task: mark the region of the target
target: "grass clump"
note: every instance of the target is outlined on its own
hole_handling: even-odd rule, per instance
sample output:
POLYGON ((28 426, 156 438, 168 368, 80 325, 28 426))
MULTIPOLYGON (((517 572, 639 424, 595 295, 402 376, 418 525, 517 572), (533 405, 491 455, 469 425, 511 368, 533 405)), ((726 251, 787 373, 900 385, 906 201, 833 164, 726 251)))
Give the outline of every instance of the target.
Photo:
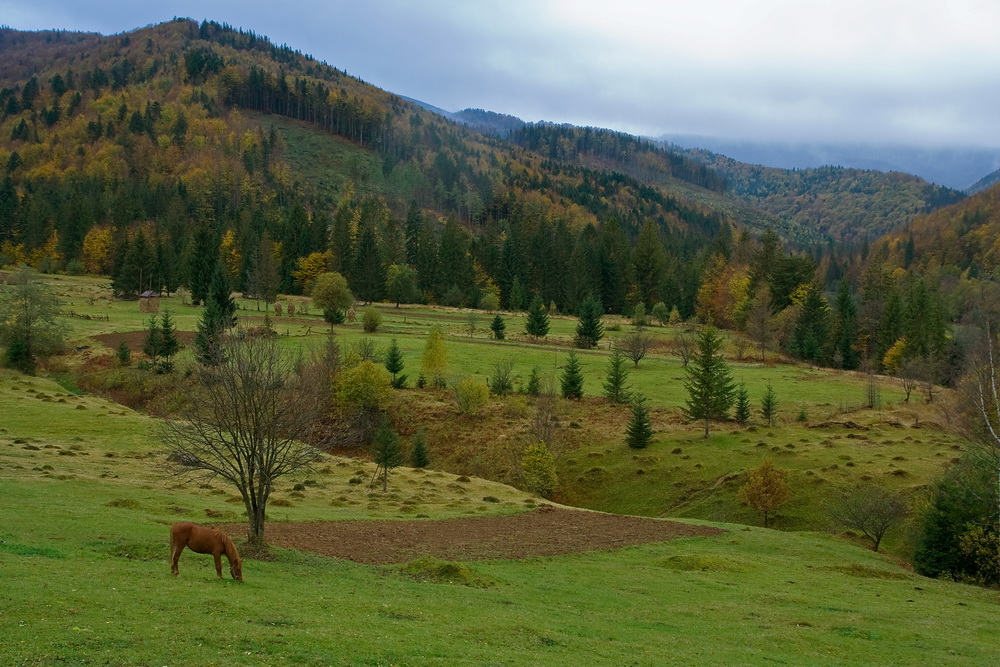
POLYGON ((417 558, 399 567, 398 571, 405 577, 424 583, 452 584, 480 588, 488 588, 496 583, 490 578, 473 572, 465 564, 437 559, 431 556, 425 555, 417 558))

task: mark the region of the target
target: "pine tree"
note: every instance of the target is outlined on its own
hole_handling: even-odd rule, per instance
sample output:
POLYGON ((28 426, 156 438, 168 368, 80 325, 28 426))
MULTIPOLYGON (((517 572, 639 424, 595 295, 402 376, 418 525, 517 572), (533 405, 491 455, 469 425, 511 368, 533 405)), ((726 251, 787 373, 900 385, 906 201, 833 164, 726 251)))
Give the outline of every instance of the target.
POLYGON ((525 329, 526 333, 536 339, 545 337, 549 330, 549 320, 542 301, 540 297, 536 296, 533 300, 528 312, 525 324, 525 329))
POLYGON ((214 302, 218 310, 219 324, 223 331, 233 328, 236 324, 237 318, 237 306, 233 297, 229 281, 225 274, 222 262, 216 262, 206 304, 214 302))
POLYGON ((511 284, 508 299, 508 306, 512 311, 517 312, 521 311, 524 307, 526 297, 523 285, 519 277, 515 276, 511 284))
POLYGON ((592 295, 588 295, 579 306, 578 311, 579 321, 576 328, 575 344, 578 348, 589 349, 595 347, 604 335, 603 325, 601 319, 603 308, 599 300, 592 295))
POLYGON ((839 287, 835 304, 835 327, 833 335, 834 354, 839 362, 840 367, 850 370, 858 368, 860 360, 856 346, 858 333, 857 307, 850 293, 848 282, 843 279, 839 287))
POLYGON ((170 364, 172 359, 180 351, 180 344, 176 335, 176 329, 170 311, 166 310, 162 315, 160 323, 160 351, 165 360, 165 364, 170 364))
POLYGON ((748 422, 751 416, 751 410, 749 396, 749 392, 746 387, 745 383, 741 382, 736 391, 736 397, 734 417, 737 422, 740 426, 745 426, 748 422))
POLYGON ((631 405, 632 409, 632 416, 626 430, 626 442, 630 448, 637 449, 642 449, 647 447, 650 443, 652 438, 653 432, 648 410, 645 404, 646 398, 641 394, 637 394, 632 401, 631 405))
POLYGON ((530 373, 528 382, 524 392, 528 395, 535 397, 539 396, 541 392, 541 382, 540 373, 538 367, 533 367, 530 373))
POLYGON ((131 362, 131 351, 125 339, 124 338, 120 340, 116 353, 117 359, 120 366, 129 366, 131 362))
POLYGON ((389 475, 391 470, 403 464, 404 460, 398 436, 387 424, 383 424, 378 430, 375 435, 372 447, 372 460, 376 464, 375 479, 381 474, 383 493, 387 492, 389 475))
POLYGON ((571 350, 568 355, 560 381, 562 393, 562 396, 567 399, 580 399, 583 395, 583 382, 582 367, 575 351, 571 350))
POLYGON ((761 399, 761 417, 768 426, 774 426, 777 414, 777 402, 776 395, 770 382, 769 382, 761 399))
POLYGON ((624 403, 629 401, 631 392, 626 387, 629 371, 625 363, 626 359, 619 348, 615 347, 609 359, 608 368, 603 385, 605 397, 614 403, 624 403))
POLYGON ((143 347, 143 352, 149 359, 151 366, 155 368, 161 355, 162 345, 162 332, 156 315, 152 315, 149 321, 143 347))
POLYGON ((498 312, 491 322, 490 327, 494 337, 497 340, 504 340, 505 336, 506 323, 502 316, 498 312))
POLYGON ((727 364, 721 352, 722 338, 714 327, 709 326, 704 328, 698 335, 698 351, 686 369, 688 377, 683 383, 689 395, 684 411, 689 419, 703 419, 705 427, 705 439, 709 436, 711 419, 725 419, 734 401, 735 387, 727 364))
POLYGON ((829 334, 828 314, 829 308, 817 284, 813 283, 809 286, 798 318, 789 343, 791 352, 802 359, 816 363, 825 363, 827 356, 827 349, 829 334))
POLYGON ((404 363, 402 353, 395 338, 392 338, 386 354, 384 363, 386 370, 392 374, 392 386, 396 388, 403 388, 405 385, 406 375, 398 376, 404 367, 404 363))
POLYGON ((427 452, 426 436, 423 427, 418 427, 412 438, 411 442, 410 463, 413 468, 426 468, 430 463, 428 451, 427 452))
POLYGON ((223 360, 222 338, 225 332, 225 328, 223 324, 224 317, 220 307, 215 299, 209 298, 197 325, 194 344, 198 361, 206 366, 214 366, 220 364, 223 360))

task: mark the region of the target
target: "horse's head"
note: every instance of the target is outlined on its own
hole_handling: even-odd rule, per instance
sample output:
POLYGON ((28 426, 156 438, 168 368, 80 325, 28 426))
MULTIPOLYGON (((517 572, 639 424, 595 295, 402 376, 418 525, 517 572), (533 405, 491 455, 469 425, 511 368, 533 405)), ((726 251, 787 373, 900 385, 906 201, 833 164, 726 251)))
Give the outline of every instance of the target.
POLYGON ((239 582, 243 583, 242 568, 242 559, 237 556, 230 564, 230 573, 232 578, 239 582))

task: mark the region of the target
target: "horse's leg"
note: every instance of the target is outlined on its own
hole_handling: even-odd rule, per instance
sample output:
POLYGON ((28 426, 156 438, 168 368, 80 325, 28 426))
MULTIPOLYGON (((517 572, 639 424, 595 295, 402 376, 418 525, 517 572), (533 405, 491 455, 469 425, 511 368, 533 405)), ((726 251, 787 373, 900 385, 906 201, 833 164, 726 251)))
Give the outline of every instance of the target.
POLYGON ((171 573, 176 576, 179 574, 178 563, 180 554, 184 547, 176 542, 172 541, 171 544, 171 573))
POLYGON ((217 552, 213 554, 215 562, 215 566, 217 571, 217 575, 220 580, 222 577, 221 554, 217 552))

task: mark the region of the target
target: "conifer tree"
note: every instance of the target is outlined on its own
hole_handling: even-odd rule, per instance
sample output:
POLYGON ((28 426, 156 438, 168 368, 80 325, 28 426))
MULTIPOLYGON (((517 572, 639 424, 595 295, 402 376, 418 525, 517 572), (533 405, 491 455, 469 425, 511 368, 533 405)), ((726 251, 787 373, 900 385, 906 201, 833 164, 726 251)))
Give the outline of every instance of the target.
POLYGON ((749 392, 746 387, 745 383, 741 382, 736 391, 734 418, 740 426, 745 426, 748 422, 751 416, 751 410, 749 396, 749 392))
POLYGON ((847 280, 842 280, 839 287, 835 304, 835 326, 833 334, 834 355, 842 368, 850 370, 858 368, 860 360, 856 346, 858 332, 857 307, 850 293, 849 286, 847 280))
POLYGON ((630 448, 637 449, 641 449, 645 448, 650 444, 653 433, 645 396, 641 394, 637 394, 631 402, 632 412, 632 416, 626 430, 626 442, 630 448))
POLYGON ((394 388, 401 388, 405 387, 406 378, 405 374, 401 376, 397 375, 404 369, 404 363, 402 353, 395 338, 393 338, 386 353, 384 365, 387 371, 392 374, 392 379, 391 383, 394 388))
POLYGON ((734 401, 735 387, 727 364, 721 352, 722 339, 715 327, 707 326, 698 335, 698 351, 686 369, 688 377, 683 383, 689 395, 684 411, 689 419, 699 419, 704 420, 705 431, 703 436, 708 439, 711 420, 725 418, 734 401))
POLYGON ((541 391, 541 379, 538 367, 537 366, 532 368, 530 373, 528 382, 525 389, 525 393, 529 396, 536 397, 540 395, 541 391))
POLYGON ((568 355, 560 381, 562 393, 562 396, 567 399, 580 399, 583 395, 583 382, 582 367, 575 351, 571 350, 568 355))
POLYGON ((232 328, 236 325, 237 317, 237 306, 233 297, 229 281, 225 274, 222 262, 216 262, 207 302, 215 302, 218 311, 219 323, 224 331, 232 328))
POLYGON ((540 297, 536 296, 533 300, 529 309, 525 324, 525 329, 526 333, 536 339, 541 338, 546 336, 549 330, 549 320, 542 301, 540 297))
POLYGON ((517 312, 521 311, 524 307, 526 296, 523 285, 519 277, 515 276, 511 284, 508 299, 508 306, 512 311, 517 312))
POLYGON ((626 387, 629 371, 625 363, 625 357, 619 348, 615 347, 609 359, 608 368, 603 385, 605 397, 614 403, 624 403, 629 401, 631 392, 626 387))
POLYGON ((769 382, 761 399, 761 417, 768 426, 774 426, 777 414, 777 402, 776 395, 770 382, 769 382))
POLYGON ((588 295, 579 306, 578 312, 579 320, 576 329, 575 343, 578 348, 589 349, 595 347, 604 335, 603 325, 601 319, 603 308, 599 300, 592 295, 588 295))
POLYGON ((155 368, 161 355, 162 345, 162 331, 156 315, 155 314, 150 317, 143 346, 143 353, 149 358, 151 365, 155 368))
POLYGON ((383 493, 387 492, 389 475, 391 470, 403 464, 404 460, 398 436, 387 424, 383 424, 378 430, 375 435, 372 447, 372 460, 376 465, 375 478, 381 477, 383 493))
POLYGON ((814 283, 809 286, 798 318, 789 343, 791 352, 802 359, 816 363, 825 363, 827 356, 827 349, 829 334, 828 314, 829 308, 821 293, 818 285, 814 283))
POLYGON ((180 351, 180 343, 176 334, 176 328, 169 310, 165 310, 161 317, 160 324, 160 348, 161 354, 169 365, 174 356, 180 351))
POLYGON ((494 337, 497 340, 504 340, 505 336, 506 323, 502 316, 498 312, 491 322, 490 327, 494 337))
POLYGON ((426 436, 423 427, 418 427, 411 440, 410 465, 415 468, 426 468, 430 463, 426 440, 426 436))

